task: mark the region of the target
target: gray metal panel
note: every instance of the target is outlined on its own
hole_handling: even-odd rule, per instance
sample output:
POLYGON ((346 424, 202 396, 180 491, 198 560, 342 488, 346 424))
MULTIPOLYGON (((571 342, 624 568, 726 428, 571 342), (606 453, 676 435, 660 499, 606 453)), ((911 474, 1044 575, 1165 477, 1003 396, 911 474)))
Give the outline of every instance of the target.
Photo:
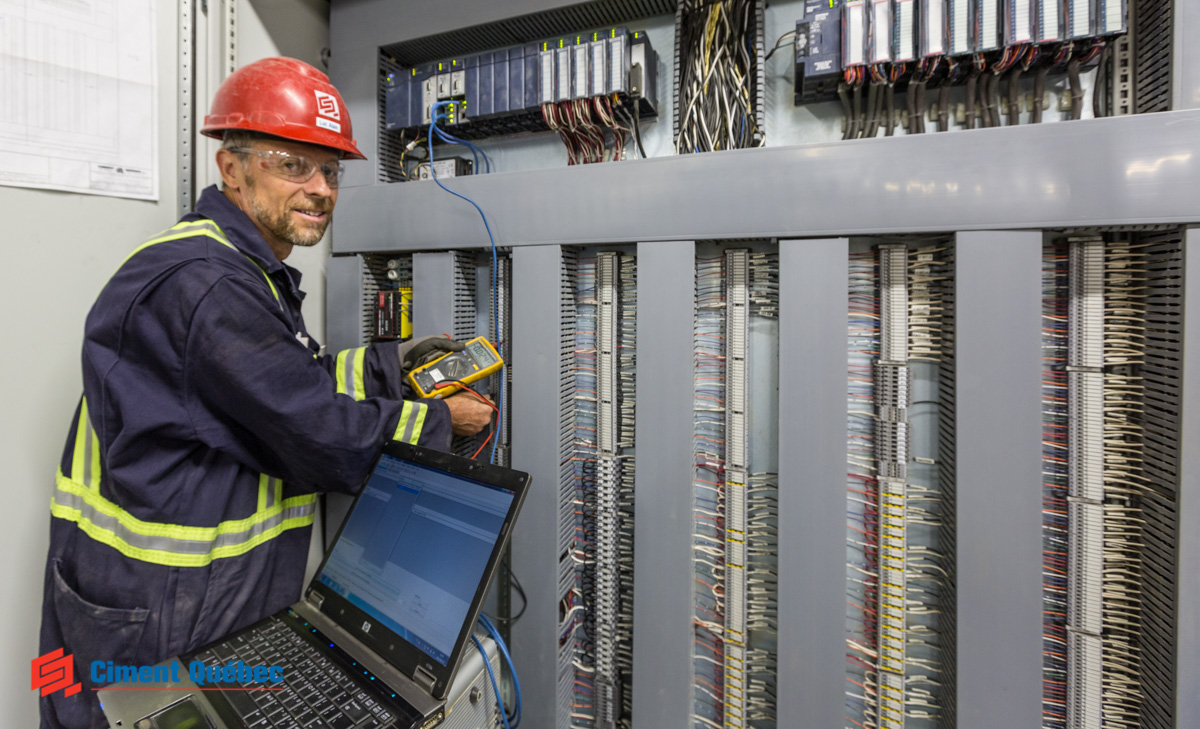
POLYGON ((363 326, 364 308, 362 286, 363 262, 359 255, 329 258, 326 265, 326 350, 331 353, 363 345, 363 326))
POLYGON ((562 249, 558 247, 517 248, 512 254, 513 360, 510 364, 515 392, 547 393, 547 397, 516 397, 511 402, 513 467, 531 474, 532 486, 512 538, 513 570, 523 584, 528 601, 524 617, 512 627, 512 654, 523 689, 523 723, 536 729, 552 729, 555 725, 556 707, 557 615, 559 470, 559 410, 547 402, 559 382, 562 249))
POLYGON ((1040 726, 1042 690, 1042 631, 1041 320, 1041 232, 994 232, 958 233, 955 258, 957 410, 957 688, 959 725, 973 729, 1007 729, 1040 726))
MULTIPOLYGON (((1200 162, 1195 140, 1200 131, 1200 110, 1071 122, 734 151, 467 177, 455 180, 454 188, 484 208, 500 246, 736 237, 779 237, 1056 227, 1200 221, 1193 190, 1200 189, 1200 162)), ((434 186, 401 183, 343 190, 334 250, 353 251, 478 247, 487 241, 474 208, 434 186), (400 229, 406 236, 400 244, 393 233, 400 229)))
POLYGON ((500 20, 581 4, 578 0, 506 0, 502 3, 491 0, 441 0, 435 3, 406 0, 333 0, 330 11, 330 47, 340 54, 347 48, 383 46, 445 32, 489 23, 500 20))
POLYGON ((1195 690, 1200 684, 1200 450, 1195 445, 1200 442, 1200 229, 1192 228, 1185 231, 1184 248, 1184 294, 1182 391, 1180 444, 1184 446, 1181 450, 1179 505, 1178 523, 1179 527, 1178 605, 1177 724, 1179 728, 1200 726, 1200 697, 1195 690))
MULTIPOLYGON (((637 350, 639 362, 654 364, 639 368, 637 380, 637 407, 636 440, 639 457, 635 487, 635 544, 639 556, 634 575, 634 656, 633 729, 685 729, 691 726, 692 695, 693 595, 693 389, 695 245, 691 240, 638 244, 638 303, 637 350)), ((521 312, 515 312, 515 324, 521 322, 521 312)))
POLYGON ((1174 0, 1174 40, 1173 47, 1174 55, 1172 71, 1172 109, 1177 110, 1195 109, 1200 108, 1200 5, 1192 0, 1174 0))
MULTIPOLYGON (((378 97, 380 81, 379 72, 379 52, 377 47, 334 44, 330 47, 337 49, 330 58, 329 73, 330 79, 343 98, 353 125, 354 138, 359 149, 367 157, 367 161, 352 160, 346 163, 346 176, 339 185, 343 195, 347 188, 375 184, 380 161, 378 157, 379 104, 378 97)), ((338 221, 334 223, 335 231, 340 234, 338 223, 344 219, 338 215, 338 221)))
POLYGON ((432 253, 417 253, 413 255, 413 338, 454 332, 454 254, 450 252, 432 253))
POLYGON ((846 447, 844 428, 830 426, 845 422, 847 362, 845 312, 848 293, 849 240, 780 241, 780 361, 783 371, 797 374, 779 378, 779 498, 779 554, 789 557, 780 561, 778 578, 779 622, 778 657, 778 686, 789 688, 778 693, 777 716, 792 717, 791 725, 799 729, 836 727, 844 724, 845 678, 840 668, 845 661, 846 587, 845 565, 846 447))

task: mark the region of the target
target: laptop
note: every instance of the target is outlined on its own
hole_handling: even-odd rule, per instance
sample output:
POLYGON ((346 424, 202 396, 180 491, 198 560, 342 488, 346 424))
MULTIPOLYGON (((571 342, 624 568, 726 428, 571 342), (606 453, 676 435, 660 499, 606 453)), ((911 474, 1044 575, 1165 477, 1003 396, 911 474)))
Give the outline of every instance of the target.
POLYGON ((469 638, 530 483, 527 474, 456 456, 394 442, 386 445, 301 601, 216 643, 142 671, 142 675, 101 689, 98 696, 110 725, 122 729, 309 729, 431 729, 444 719, 446 697, 465 649, 476 650, 469 638))

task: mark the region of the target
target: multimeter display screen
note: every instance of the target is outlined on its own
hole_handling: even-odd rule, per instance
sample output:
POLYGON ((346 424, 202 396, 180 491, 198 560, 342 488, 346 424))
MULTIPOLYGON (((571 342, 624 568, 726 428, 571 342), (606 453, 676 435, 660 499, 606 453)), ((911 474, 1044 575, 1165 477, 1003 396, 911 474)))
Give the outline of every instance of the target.
POLYGON ((485 345, 478 341, 467 345, 466 351, 476 362, 479 369, 483 369, 498 361, 492 353, 485 345))

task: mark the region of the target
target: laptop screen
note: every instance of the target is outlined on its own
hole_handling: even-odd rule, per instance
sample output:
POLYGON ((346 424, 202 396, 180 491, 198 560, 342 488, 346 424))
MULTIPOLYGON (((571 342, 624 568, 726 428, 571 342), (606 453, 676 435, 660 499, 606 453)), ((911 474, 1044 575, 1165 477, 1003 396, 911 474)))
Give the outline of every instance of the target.
POLYGON ((318 581, 443 666, 447 665, 490 563, 490 559, 516 492, 383 453, 319 575, 318 581))

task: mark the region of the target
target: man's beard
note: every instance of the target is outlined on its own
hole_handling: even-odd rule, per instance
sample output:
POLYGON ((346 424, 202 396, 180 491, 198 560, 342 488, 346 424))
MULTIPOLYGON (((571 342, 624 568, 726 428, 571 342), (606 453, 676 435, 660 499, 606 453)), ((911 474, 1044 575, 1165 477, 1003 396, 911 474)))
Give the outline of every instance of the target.
MULTIPOLYGON (((292 207, 290 205, 281 211, 269 210, 259 202, 256 196, 249 195, 249 204, 251 211, 257 221, 278 238, 295 246, 311 247, 320 242, 332 217, 332 206, 329 200, 309 203, 307 210, 326 213, 324 220, 316 227, 306 226, 302 229, 298 228, 291 216, 292 207)), ((255 185, 251 182, 247 187, 252 189, 255 185)))

